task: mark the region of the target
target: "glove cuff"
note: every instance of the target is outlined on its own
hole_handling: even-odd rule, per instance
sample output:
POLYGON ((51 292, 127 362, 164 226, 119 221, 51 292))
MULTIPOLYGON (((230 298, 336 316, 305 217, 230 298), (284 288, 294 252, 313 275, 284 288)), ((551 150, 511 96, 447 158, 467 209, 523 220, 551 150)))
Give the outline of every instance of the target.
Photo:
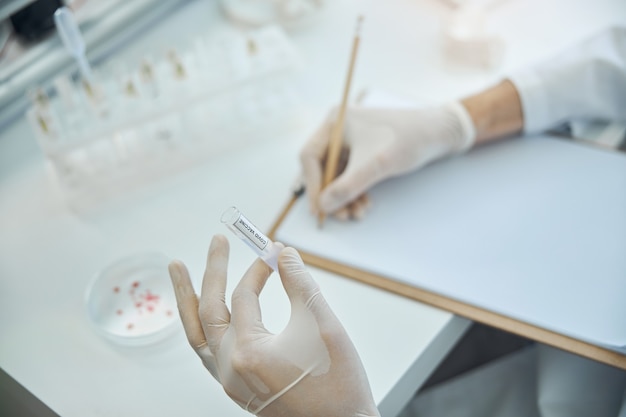
POLYGON ((466 108, 458 101, 453 101, 444 106, 453 116, 458 124, 459 136, 459 143, 455 147, 456 153, 463 153, 468 151, 475 143, 477 133, 472 119, 466 108))

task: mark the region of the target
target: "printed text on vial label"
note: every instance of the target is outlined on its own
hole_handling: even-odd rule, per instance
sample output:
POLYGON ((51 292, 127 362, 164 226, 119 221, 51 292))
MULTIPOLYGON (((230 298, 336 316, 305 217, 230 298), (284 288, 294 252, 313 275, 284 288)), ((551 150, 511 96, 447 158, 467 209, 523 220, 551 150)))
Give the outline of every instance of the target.
POLYGON ((235 225, 238 229, 242 231, 258 248, 262 250, 267 246, 268 240, 264 235, 256 230, 253 226, 249 224, 243 216, 241 216, 235 225))

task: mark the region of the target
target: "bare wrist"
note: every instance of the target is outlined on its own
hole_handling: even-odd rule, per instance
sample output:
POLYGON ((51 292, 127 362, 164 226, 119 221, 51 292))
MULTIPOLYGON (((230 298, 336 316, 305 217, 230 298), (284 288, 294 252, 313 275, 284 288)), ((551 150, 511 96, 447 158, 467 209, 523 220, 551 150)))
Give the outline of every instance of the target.
POLYGON ((518 91, 510 80, 503 80, 502 82, 482 92, 462 100, 461 102, 468 112, 473 122, 476 129, 476 143, 483 143, 521 132, 523 128, 523 116, 521 102, 518 91))

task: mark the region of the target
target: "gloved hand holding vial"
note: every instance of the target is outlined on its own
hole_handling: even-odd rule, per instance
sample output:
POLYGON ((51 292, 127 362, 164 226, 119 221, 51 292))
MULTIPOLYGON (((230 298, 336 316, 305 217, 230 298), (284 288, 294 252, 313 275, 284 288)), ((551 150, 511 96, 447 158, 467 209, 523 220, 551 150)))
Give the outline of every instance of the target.
POLYGON ((188 340, 209 371, 222 385, 229 396, 244 409, 258 416, 321 417, 338 416, 379 416, 364 369, 357 352, 343 327, 327 303, 296 250, 279 244, 272 244, 279 252, 277 259, 277 270, 291 305, 291 315, 287 326, 279 334, 272 334, 263 326, 258 297, 273 270, 262 260, 258 258, 244 275, 233 292, 230 311, 225 302, 229 248, 228 240, 223 235, 215 235, 210 245, 200 298, 195 294, 187 269, 181 261, 173 261, 169 268, 176 295, 179 311, 188 340))

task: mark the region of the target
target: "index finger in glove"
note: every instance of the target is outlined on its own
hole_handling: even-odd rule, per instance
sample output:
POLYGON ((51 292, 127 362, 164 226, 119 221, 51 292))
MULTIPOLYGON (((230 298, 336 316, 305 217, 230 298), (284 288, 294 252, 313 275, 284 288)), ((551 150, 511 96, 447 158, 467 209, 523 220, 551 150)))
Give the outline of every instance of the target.
POLYGON ((363 165, 355 169, 345 171, 320 193, 318 206, 321 211, 327 213, 332 213, 354 201, 382 179, 379 170, 373 162, 371 166, 363 165))
POLYGON ((234 327, 237 337, 244 337, 259 331, 266 332, 262 322, 259 300, 259 296, 272 270, 263 260, 257 259, 246 272, 233 292, 231 306, 232 304, 232 311, 231 322, 234 327))

